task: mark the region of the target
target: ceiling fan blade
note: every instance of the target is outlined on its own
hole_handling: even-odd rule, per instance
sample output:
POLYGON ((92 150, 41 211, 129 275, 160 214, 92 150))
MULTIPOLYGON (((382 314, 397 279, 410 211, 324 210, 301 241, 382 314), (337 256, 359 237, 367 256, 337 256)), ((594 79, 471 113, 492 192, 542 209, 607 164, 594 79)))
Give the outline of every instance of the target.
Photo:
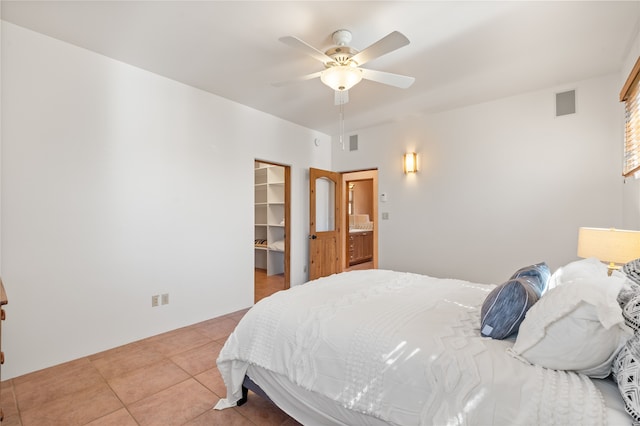
POLYGON ((310 56, 324 63, 333 62, 333 59, 309 44, 296 37, 291 36, 279 37, 279 41, 293 48, 297 49, 310 56))
POLYGON ((398 31, 394 31, 358 53, 352 58, 359 66, 364 64, 369 61, 379 57, 404 46, 410 43, 407 37, 398 31))
POLYGON ((335 91, 334 101, 334 105, 339 106, 339 105, 343 105, 349 102, 349 97, 348 90, 345 90, 341 91, 335 91))
POLYGON ((411 86, 414 82, 416 78, 407 76, 385 72, 380 71, 361 68, 363 78, 369 80, 396 87, 405 89, 411 86))
POLYGON ((316 72, 311 74, 309 74, 292 79, 284 81, 272 83, 271 84, 276 87, 280 87, 291 84, 303 81, 309 80, 320 77, 322 72, 321 70, 320 72, 316 72))

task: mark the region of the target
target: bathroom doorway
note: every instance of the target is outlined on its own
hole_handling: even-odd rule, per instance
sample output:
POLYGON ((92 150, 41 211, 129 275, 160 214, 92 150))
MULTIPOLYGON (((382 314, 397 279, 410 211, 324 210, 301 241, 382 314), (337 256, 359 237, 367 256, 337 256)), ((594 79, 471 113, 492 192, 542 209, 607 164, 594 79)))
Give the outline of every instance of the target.
POLYGON ((366 269, 377 269, 378 265, 378 206, 377 169, 348 172, 342 173, 344 207, 342 211, 345 212, 343 229, 348 230, 345 234, 343 245, 344 261, 343 270, 366 269))

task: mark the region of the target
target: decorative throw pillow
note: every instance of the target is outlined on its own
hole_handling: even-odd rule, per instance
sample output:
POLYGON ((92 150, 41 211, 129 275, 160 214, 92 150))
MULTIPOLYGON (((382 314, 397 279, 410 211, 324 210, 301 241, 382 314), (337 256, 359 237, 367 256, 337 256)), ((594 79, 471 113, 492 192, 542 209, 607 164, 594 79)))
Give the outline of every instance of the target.
POLYGON ((549 267, 545 262, 542 262, 537 264, 532 265, 521 268, 512 275, 511 279, 525 277, 529 279, 539 298, 543 295, 546 290, 551 275, 549 267))
POLYGON ((623 265, 622 270, 626 276, 637 284, 640 284, 640 259, 635 259, 623 265))
POLYGON ((620 271, 614 271, 613 274, 623 274, 627 279, 627 280, 620 292, 618 296, 618 301, 621 307, 624 308, 632 298, 640 293, 640 259, 636 259, 624 264, 620 271))
POLYGON ((539 298, 536 290, 529 277, 511 279, 492 290, 483 303, 481 310, 481 334, 486 337, 490 337, 494 339, 504 339, 517 331, 524 318, 526 313, 539 298))
POLYGON ((627 302, 623 308, 622 313, 625 323, 635 331, 640 330, 640 295, 635 295, 627 302))
POLYGON ((618 351, 630 336, 630 331, 625 325, 616 297, 625 279, 618 277, 608 277, 605 273, 605 277, 576 280, 550 290, 530 309, 520 327, 516 342, 509 352, 517 357, 549 369, 574 371, 596 378, 605 378, 611 371, 611 364, 618 351))
POLYGON ((627 413, 633 417, 636 422, 640 422, 640 335, 636 334, 627 341, 614 360, 612 368, 613 375, 618 385, 618 388, 622 396, 627 413))
MULTIPOLYGON (((620 291, 617 297, 617 300, 621 308, 624 308, 633 297, 640 294, 640 285, 639 285, 627 278, 620 291)), ((618 274, 618 271, 614 271, 613 274, 618 274)))

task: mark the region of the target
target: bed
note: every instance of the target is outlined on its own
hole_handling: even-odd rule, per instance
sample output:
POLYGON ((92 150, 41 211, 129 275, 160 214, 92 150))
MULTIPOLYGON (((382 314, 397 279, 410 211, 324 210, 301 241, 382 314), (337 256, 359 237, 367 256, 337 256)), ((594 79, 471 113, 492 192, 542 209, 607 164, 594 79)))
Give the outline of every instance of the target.
MULTIPOLYGON (((593 310, 600 321, 612 353, 598 354, 597 366, 583 365, 580 371, 598 371, 590 377, 568 370, 546 368, 527 359, 531 350, 518 341, 521 331, 500 340, 481 335, 483 305, 499 286, 385 270, 363 270, 332 275, 271 295, 250 309, 227 340, 216 362, 227 388, 227 397, 217 402, 216 409, 224 409, 242 403, 248 386, 268 398, 303 425, 487 425, 541 424, 620 425, 634 422, 616 381, 610 376, 611 365, 633 333, 624 322, 620 307, 596 306, 604 299, 615 299, 623 285, 623 278, 607 277, 606 287, 583 298, 597 298, 593 310)), ((531 307, 520 327, 533 336, 538 323, 526 324, 536 306, 547 316, 554 304, 543 306, 546 295, 531 307)), ((581 301, 572 304, 581 316, 588 302, 575 295, 581 301)), ((581 280, 580 295, 589 286, 581 280)), ((595 352, 583 345, 581 351, 595 352)), ((559 280, 555 273, 548 281, 559 280)), ((606 346, 599 340, 594 347, 606 346)), ((566 312, 555 316, 567 318, 566 312)), ((591 336, 594 330, 583 330, 591 336)))

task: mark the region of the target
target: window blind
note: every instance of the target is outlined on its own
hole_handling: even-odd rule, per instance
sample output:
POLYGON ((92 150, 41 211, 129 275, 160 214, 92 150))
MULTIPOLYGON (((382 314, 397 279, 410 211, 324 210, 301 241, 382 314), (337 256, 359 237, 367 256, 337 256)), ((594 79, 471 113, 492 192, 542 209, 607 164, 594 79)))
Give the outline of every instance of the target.
POLYGON ((626 177, 634 175, 640 171, 640 89, 639 85, 640 63, 640 56, 625 83, 620 94, 620 101, 625 102, 625 124, 624 147, 624 153, 623 176, 626 177))

